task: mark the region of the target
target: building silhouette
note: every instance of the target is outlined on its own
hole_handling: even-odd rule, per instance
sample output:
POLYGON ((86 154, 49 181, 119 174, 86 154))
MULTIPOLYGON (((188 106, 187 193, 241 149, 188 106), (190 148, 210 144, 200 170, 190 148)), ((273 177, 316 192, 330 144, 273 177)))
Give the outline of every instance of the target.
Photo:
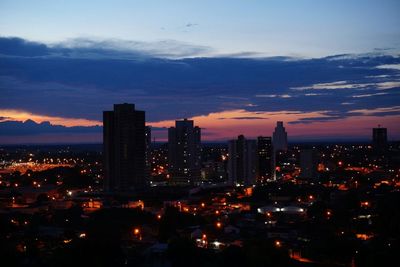
POLYGON ((146 173, 145 173, 147 178, 150 178, 151 168, 151 161, 152 163, 151 156, 152 143, 151 136, 152 138, 151 131, 151 127, 149 126, 145 126, 145 157, 146 173))
POLYGON ((377 151, 382 151, 386 149, 387 145, 387 128, 383 128, 379 127, 377 128, 373 128, 373 133, 372 140, 373 148, 377 151))
POLYGON ((134 191, 143 188, 146 184, 146 165, 145 161, 146 153, 145 128, 145 112, 136 110, 134 104, 114 104, 114 111, 103 111, 103 139, 104 161, 104 187, 105 191, 134 191))
POLYGON ((317 158, 317 154, 315 150, 313 149, 302 149, 300 153, 300 170, 301 168, 300 177, 302 178, 313 179, 317 178, 317 169, 318 165, 317 158))
POLYGON ((278 151, 287 151, 288 146, 287 133, 285 130, 285 128, 282 121, 278 121, 274 131, 273 134, 273 140, 272 138, 273 144, 273 148, 275 153, 278 151))
POLYGON ((233 185, 244 185, 246 186, 255 184, 256 180, 256 152, 257 148, 255 140, 247 140, 243 135, 239 135, 237 140, 230 140, 228 143, 228 151, 229 155, 228 164, 228 178, 229 182, 233 185))
POLYGON ((168 153, 169 171, 172 184, 181 185, 185 185, 189 184, 194 185, 200 183, 201 173, 201 129, 194 125, 194 121, 185 119, 183 120, 177 120, 175 123, 175 127, 170 127, 168 131, 168 153))
POLYGON ((272 138, 270 137, 259 136, 257 139, 257 183, 263 183, 273 178, 273 155, 272 138))

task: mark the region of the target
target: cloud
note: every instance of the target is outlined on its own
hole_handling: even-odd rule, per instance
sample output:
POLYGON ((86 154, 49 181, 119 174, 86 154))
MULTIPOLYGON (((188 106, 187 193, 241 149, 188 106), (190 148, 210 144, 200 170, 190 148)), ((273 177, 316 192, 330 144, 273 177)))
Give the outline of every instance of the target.
POLYGON ((400 70, 400 64, 386 64, 382 65, 376 66, 376 68, 381 69, 399 70, 400 70))
POLYGON ((11 119, 10 117, 0 116, 0 122, 8 120, 12 120, 11 119))
POLYGON ((332 116, 330 117, 320 117, 306 118, 302 118, 296 121, 292 121, 288 123, 290 124, 310 124, 316 122, 324 122, 333 120, 337 120, 343 118, 343 116, 332 116))
POLYGON ((115 39, 96 40, 84 38, 74 38, 52 45, 52 47, 56 52, 60 51, 72 57, 81 58, 109 58, 132 59, 139 59, 145 57, 149 58, 153 57, 170 58, 185 58, 197 56, 204 56, 209 54, 213 51, 210 47, 190 44, 185 42, 181 42, 173 40, 164 40, 152 42, 134 41, 115 39))
POLYGON ((262 98, 291 98, 292 96, 288 94, 277 95, 275 94, 261 94, 259 95, 255 95, 255 97, 262 98))
POLYGON ((396 88, 400 88, 400 81, 387 81, 389 82, 385 82, 377 83, 378 90, 379 89, 384 90, 396 88))
POLYGON ((23 56, 32 57, 49 55, 50 52, 47 46, 44 44, 28 41, 21 38, 12 37, 8 38, 1 37, 0 40, 0 55, 18 56, 25 57, 23 56))
POLYGON ((303 95, 308 96, 318 96, 325 95, 327 94, 319 93, 307 93, 303 95))
POLYGON ((394 63, 387 59, 389 59, 394 56, 395 57, 399 56, 398 55, 398 51, 389 51, 392 49, 387 49, 389 50, 379 50, 381 51, 376 50, 372 52, 364 53, 342 54, 330 56, 326 57, 326 59, 330 61, 347 62, 351 64, 351 63, 356 62, 362 62, 365 64, 369 64, 373 63, 377 65, 390 65, 394 63), (383 60, 387 61, 386 64, 376 64, 376 61, 381 61, 383 60))
POLYGON ((293 87, 290 89, 295 90, 329 90, 348 89, 356 89, 368 87, 374 84, 371 83, 357 84, 348 83, 347 81, 336 81, 334 82, 324 83, 320 83, 314 84, 310 86, 297 87, 293 87))
POLYGON ((20 122, 29 120, 33 120, 40 123, 44 123, 44 122, 67 127, 80 126, 97 126, 102 125, 102 122, 100 121, 91 120, 79 118, 74 118, 62 117, 43 115, 36 114, 29 112, 18 110, 0 109, 0 121, 18 121, 20 122))
POLYGON ((350 97, 355 98, 362 98, 376 96, 387 95, 387 93, 383 92, 379 93, 375 93, 367 94, 353 95, 350 97))
MULTIPOLYGON (((216 55, 216 57, 225 58, 264 58, 266 57, 264 53, 255 52, 251 51, 245 51, 241 52, 225 54, 220 54, 216 55)), ((279 57, 283 60, 284 58, 288 58, 289 59, 288 57, 279 57)), ((272 60, 271 56, 267 59, 272 60)))
POLYGON ((151 127, 151 132, 158 131, 166 131, 169 129, 166 127, 152 127, 151 125, 147 125, 151 127))
POLYGON ((243 117, 239 117, 223 118, 217 118, 220 120, 224 120, 228 119, 233 120, 264 120, 268 119, 268 118, 253 116, 247 116, 243 117))
POLYGON ((213 52, 212 48, 206 46, 194 45, 189 43, 172 40, 163 40, 151 42, 123 40, 119 39, 100 39, 78 38, 68 39, 62 42, 46 44, 28 41, 20 38, 10 38, 0 37, 0 54, 8 56, 53 58, 56 57, 69 58, 92 59, 106 59, 141 60, 148 58, 158 57, 165 58, 184 58, 198 56, 205 56, 213 52))
POLYGON ((198 24, 194 23, 188 23, 184 26, 187 27, 191 27, 198 26, 198 24))
POLYGON ((366 78, 387 78, 391 76, 386 74, 385 74, 383 75, 376 75, 366 76, 366 78))
POLYGON ((353 115, 364 116, 383 116, 400 115, 400 106, 394 106, 390 107, 384 107, 372 109, 365 109, 353 110, 349 111, 349 114, 353 115))
MULTIPOLYGON (((306 90, 331 90, 350 89, 361 90, 377 88, 377 89, 384 90, 400 87, 400 81, 390 81, 371 83, 350 83, 346 81, 335 81, 337 82, 324 83, 320 83, 314 84, 310 86, 296 87, 290 88, 293 90, 297 90, 301 91, 306 90)), ((369 78, 378 78, 391 77, 388 75, 379 75, 375 76, 366 76, 369 78)))
POLYGON ((50 134, 57 134, 61 133, 66 134, 89 133, 102 133, 102 127, 98 126, 80 126, 68 127, 60 125, 53 125, 46 121, 38 123, 32 120, 27 120, 23 122, 19 121, 4 121, 0 122, 0 136, 22 136, 27 135, 50 134))
MULTIPOLYGON (((400 102, 400 95, 398 90, 399 74, 396 70, 376 67, 391 64, 400 64, 400 58, 396 56, 369 55, 346 57, 308 59, 281 57, 246 57, 232 56, 202 57, 215 52, 210 48, 173 41, 147 42, 84 39, 80 38, 56 44, 42 44, 19 40, 23 45, 16 46, 20 51, 0 53, 0 116, 22 121, 29 119, 39 122, 48 121, 52 124, 68 126, 78 126, 77 121, 81 120, 79 126, 98 125, 102 120, 102 110, 111 110, 114 103, 135 103, 138 110, 146 110, 146 120, 157 126, 159 122, 192 117, 199 118, 231 110, 243 110, 249 113, 241 113, 224 120, 216 120, 223 126, 233 123, 247 125, 248 121, 261 124, 287 118, 290 112, 294 121, 299 120, 295 127, 309 126, 320 121, 343 121, 353 116, 352 110, 372 109, 393 106, 400 102), (25 113, 22 117, 16 118, 16 113, 5 114, 4 109, 25 113), (266 114, 272 114, 270 120, 241 118, 262 117, 266 114), (305 119, 301 114, 312 114, 318 119, 305 119), (39 47, 43 52, 33 52, 39 47), (328 106, 331 113, 324 113, 328 106)), ((216 138, 221 129, 210 128, 216 138)), ((155 130, 156 136, 164 130, 155 130)), ((313 136, 319 133, 309 132, 313 136)))

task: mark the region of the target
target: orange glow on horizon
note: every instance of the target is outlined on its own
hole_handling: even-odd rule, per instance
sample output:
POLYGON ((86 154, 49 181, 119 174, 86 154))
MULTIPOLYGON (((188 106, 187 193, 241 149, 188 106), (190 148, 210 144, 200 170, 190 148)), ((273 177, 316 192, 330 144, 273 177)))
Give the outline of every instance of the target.
MULTIPOLYGON (((383 116, 367 114, 355 115, 340 119, 334 120, 299 123, 291 124, 306 119, 330 118, 326 111, 314 111, 310 112, 290 111, 265 112, 261 111, 250 112, 243 109, 237 109, 212 113, 211 114, 192 117, 188 119, 194 120, 196 125, 202 128, 205 133, 202 137, 203 140, 223 140, 236 138, 238 134, 243 134, 250 139, 262 135, 272 135, 277 121, 284 121, 286 130, 289 136, 300 138, 331 137, 341 137, 345 138, 352 137, 370 137, 371 133, 367 128, 371 129, 379 124, 388 126, 390 129, 389 135, 394 136, 400 136, 400 126, 397 126, 400 119, 400 115, 393 115, 383 116), (251 117, 254 119, 245 119, 251 117)), ((175 125, 175 120, 164 120, 166 121, 150 122, 147 124, 156 127, 171 127, 175 125)), ((376 109, 378 115, 381 109, 376 109)), ((355 113, 349 112, 349 114, 357 114, 355 113)))
MULTIPOLYGON (((380 108, 368 110, 355 110, 348 113, 352 116, 335 120, 319 121, 306 121, 309 119, 327 119, 331 118, 327 110, 307 112, 295 111, 277 111, 273 112, 261 111, 247 111, 243 109, 228 110, 219 112, 214 112, 207 115, 196 116, 189 118, 195 121, 195 125, 202 127, 202 140, 207 141, 223 141, 236 138, 239 134, 243 134, 248 138, 254 138, 261 135, 267 136, 271 136, 276 125, 276 121, 284 121, 285 127, 290 138, 294 137, 303 139, 328 138, 326 137, 339 138, 370 138, 371 134, 371 129, 379 124, 389 128, 389 139, 399 138, 400 134, 400 115, 394 115, 380 116, 380 114, 388 110, 398 110, 397 106, 392 108, 380 108), (298 123, 305 119, 304 123, 298 123)), ((3 121, 9 120, 24 121, 30 119, 38 123, 48 121, 53 125, 60 125, 68 127, 79 126, 102 126, 102 121, 91 120, 82 118, 67 118, 55 116, 36 114, 22 110, 4 109, 0 109, 0 117, 4 117, 3 121)), ((161 121, 149 122, 146 124, 155 127, 169 127, 174 126, 176 120, 165 120, 161 121)), ((76 133, 74 138, 79 140, 100 141, 102 136, 91 133, 80 136, 76 133)), ((19 142, 18 137, 14 136, 9 140, 3 137, 3 143, 19 142)), ((166 131, 159 133, 158 141, 166 141, 166 131)), ((44 141, 44 137, 31 136, 29 140, 34 143, 37 138, 44 141)), ((72 135, 64 138, 73 138, 72 135)), ((50 135, 46 142, 52 138, 50 135)), ((59 141, 58 136, 57 139, 53 142, 59 141)), ((22 140, 26 139, 25 135, 22 140)))
POLYGON ((30 119, 36 122, 36 123, 40 123, 48 121, 53 125, 59 125, 68 127, 79 126, 101 126, 103 122, 99 121, 80 118, 69 118, 36 114, 25 111, 20 110, 4 109, 0 109, 0 115, 6 118, 4 121, 10 120, 15 121, 19 121, 23 122, 30 119))

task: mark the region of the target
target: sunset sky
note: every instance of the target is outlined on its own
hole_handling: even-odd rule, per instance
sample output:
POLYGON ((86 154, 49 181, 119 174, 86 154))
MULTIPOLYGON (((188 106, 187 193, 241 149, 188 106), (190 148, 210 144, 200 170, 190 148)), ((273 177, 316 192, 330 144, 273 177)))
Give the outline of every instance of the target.
POLYGON ((0 144, 39 143, 71 143, 102 142, 102 110, 111 110, 114 103, 134 103, 139 110, 145 110, 147 123, 153 127, 153 136, 161 141, 166 139, 166 127, 172 126, 175 119, 192 118, 202 129, 202 140, 223 141, 242 134, 252 138, 261 135, 270 136, 277 121, 283 120, 291 141, 334 140, 370 140, 372 127, 388 127, 389 140, 400 140, 400 15, 400 2, 396 0, 308 1, 233 1, 63 1, 41 0, 35 1, 3 0, 0 4, 0 144))

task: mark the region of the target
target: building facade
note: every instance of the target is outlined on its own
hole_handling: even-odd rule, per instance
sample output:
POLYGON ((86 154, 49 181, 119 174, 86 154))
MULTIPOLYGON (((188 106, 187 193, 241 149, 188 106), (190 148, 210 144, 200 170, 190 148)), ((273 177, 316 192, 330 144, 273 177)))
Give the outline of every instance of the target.
POLYGON ((172 184, 181 185, 195 185, 200 183, 201 175, 201 129, 194 125, 194 121, 185 119, 183 120, 179 120, 175 122, 175 127, 170 127, 168 131, 168 153, 169 171, 171 182, 172 184))
POLYGON ((273 148, 275 153, 278 151, 282 151, 286 152, 288 148, 288 142, 287 133, 284 126, 282 121, 278 121, 274 131, 273 134, 273 140, 272 138, 273 144, 273 148))
POLYGON ((317 152, 313 149, 302 149, 300 153, 300 171, 301 169, 300 176, 301 178, 312 179, 318 178, 317 177, 317 169, 318 165, 317 158, 317 152))
POLYGON ((267 181, 268 180, 273 179, 273 155, 272 138, 270 137, 259 136, 257 139, 257 183, 263 183, 267 181))
POLYGON ((386 149, 387 145, 387 128, 383 128, 379 127, 377 128, 373 128, 373 131, 372 142, 374 150, 379 151, 383 151, 386 149))
POLYGON ((145 159, 146 171, 146 175, 149 179, 150 177, 151 170, 152 156, 151 154, 152 150, 152 141, 151 136, 152 138, 151 131, 151 127, 149 126, 145 126, 145 159))
POLYGON ((103 111, 103 139, 104 173, 104 191, 120 191, 124 192, 129 191, 135 191, 146 186, 147 182, 146 171, 146 165, 145 161, 146 157, 145 126, 145 112, 136 110, 134 104, 114 104, 114 111, 103 111))
POLYGON ((229 155, 228 164, 228 178, 229 182, 233 185, 242 185, 246 186, 256 184, 256 152, 257 148, 255 140, 247 140, 243 135, 239 135, 237 140, 230 140, 228 143, 228 151, 229 155))

